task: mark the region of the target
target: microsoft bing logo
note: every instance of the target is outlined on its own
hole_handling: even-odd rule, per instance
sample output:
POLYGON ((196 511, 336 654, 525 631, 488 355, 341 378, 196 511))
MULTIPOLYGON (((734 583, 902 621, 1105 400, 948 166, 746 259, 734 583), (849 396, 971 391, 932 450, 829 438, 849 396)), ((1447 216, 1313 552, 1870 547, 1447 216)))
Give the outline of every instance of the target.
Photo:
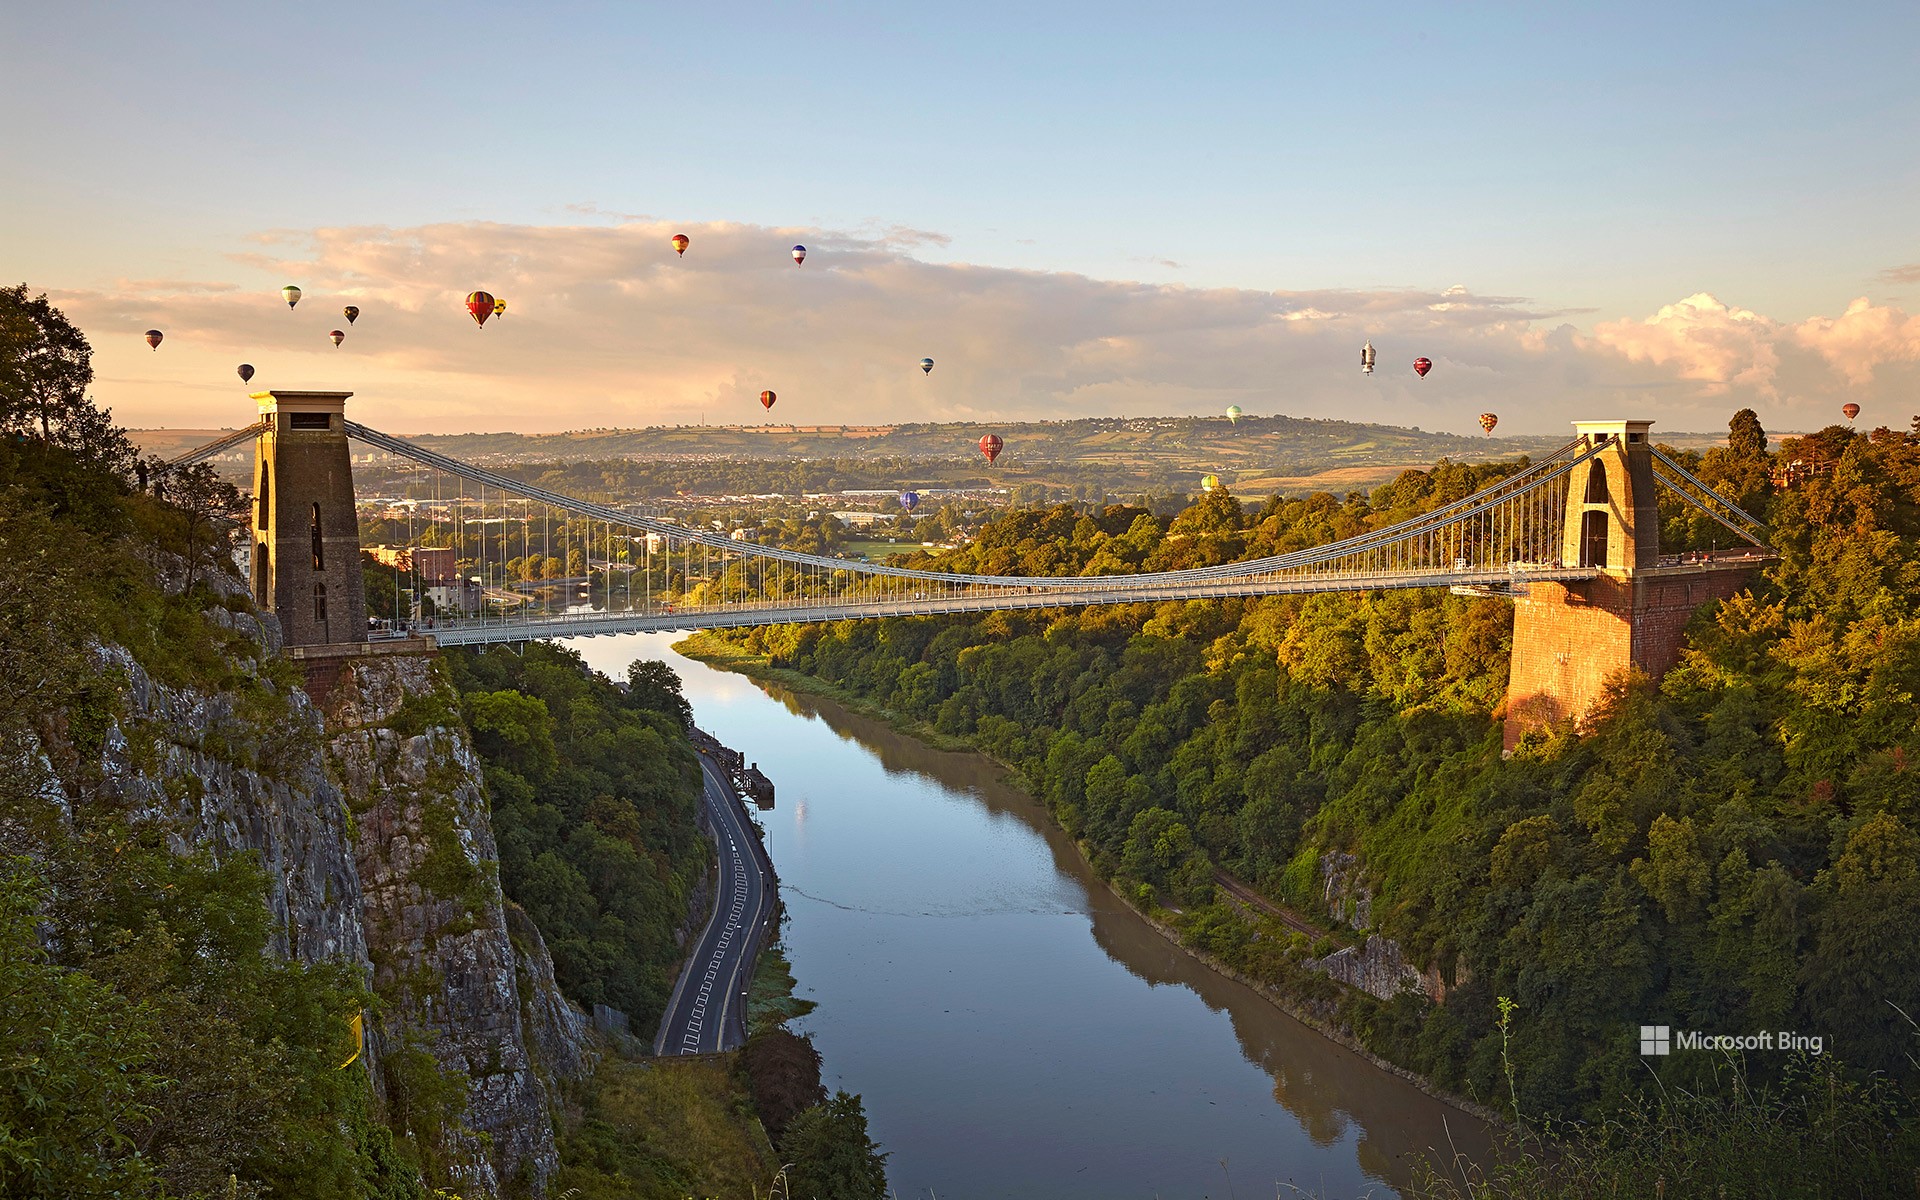
POLYGON ((1751 1034, 1712 1034, 1683 1029, 1676 1032, 1666 1025, 1640 1025, 1639 1030, 1640 1054, 1644 1056, 1670 1056, 1675 1050, 1692 1051, 1701 1050, 1729 1052, 1776 1051, 1820 1056, 1824 1050, 1824 1036, 1808 1035, 1792 1031, 1762 1031, 1751 1034))
POLYGON ((1670 1027, 1665 1025, 1641 1025, 1640 1030, 1640 1055, 1645 1056, 1665 1056, 1671 1054, 1671 1034, 1670 1027))

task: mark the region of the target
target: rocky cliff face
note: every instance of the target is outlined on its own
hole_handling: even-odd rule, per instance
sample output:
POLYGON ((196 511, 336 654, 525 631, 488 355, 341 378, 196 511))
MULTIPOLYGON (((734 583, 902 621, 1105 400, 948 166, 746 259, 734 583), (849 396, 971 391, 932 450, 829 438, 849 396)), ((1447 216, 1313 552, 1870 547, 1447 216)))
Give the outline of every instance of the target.
POLYGON ((367 1024, 373 1083, 397 1125, 423 1132, 422 1095, 455 1093, 442 1128, 424 1130, 445 1140, 441 1160, 465 1197, 542 1196, 557 1165, 552 1115, 558 1081, 585 1076, 594 1063, 584 1016, 558 993, 544 942, 523 915, 510 931, 480 771, 444 673, 430 657, 392 657, 355 664, 345 671, 322 715, 277 654, 278 625, 251 612, 240 589, 207 617, 232 635, 227 656, 204 674, 224 680, 219 686, 169 686, 119 646, 97 646, 95 660, 116 698, 94 714, 61 714, 42 727, 38 749, 62 812, 87 804, 115 804, 134 822, 160 824, 177 849, 255 854, 266 875, 275 953, 309 961, 344 960, 366 969, 382 1002, 367 1024))
MULTIPOLYGON (((530 922, 519 922, 517 945, 498 883, 497 858, 479 764, 458 717, 452 686, 434 659, 411 656, 356 661, 344 672, 326 702, 330 753, 358 827, 355 850, 374 985, 385 1006, 376 1041, 391 1064, 402 1049, 425 1050, 445 1073, 466 1083, 466 1109, 449 1128, 449 1146, 468 1193, 541 1195, 559 1164, 551 1115, 554 1079, 581 1076, 591 1067, 582 1017, 558 994, 544 944, 530 922)), ((388 1085, 397 1109, 418 1127, 421 1089, 390 1069, 388 1085)))

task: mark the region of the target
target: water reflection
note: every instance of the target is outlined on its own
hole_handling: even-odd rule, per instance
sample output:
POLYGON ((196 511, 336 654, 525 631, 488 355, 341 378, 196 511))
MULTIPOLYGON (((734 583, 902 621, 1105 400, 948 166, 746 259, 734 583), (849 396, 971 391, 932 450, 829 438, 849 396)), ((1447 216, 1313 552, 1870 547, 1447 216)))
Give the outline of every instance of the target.
POLYGON ((665 635, 634 635, 576 643, 596 668, 619 676, 634 657, 668 658, 681 673, 699 723, 757 760, 780 788, 780 807, 763 815, 790 915, 787 935, 802 990, 822 1004, 802 1025, 815 1036, 837 1085, 865 1094, 874 1134, 892 1154, 890 1177, 901 1196, 1169 1197, 1229 1194, 1266 1195, 1281 1181, 1334 1196, 1385 1195, 1408 1178, 1415 1155, 1446 1146, 1484 1156, 1488 1136, 1479 1123, 1296 1023, 1251 989, 1215 974, 1160 936, 1091 875, 1070 840, 1037 803, 1006 784, 999 767, 979 755, 937 750, 837 705, 700 666, 668 651, 665 635))

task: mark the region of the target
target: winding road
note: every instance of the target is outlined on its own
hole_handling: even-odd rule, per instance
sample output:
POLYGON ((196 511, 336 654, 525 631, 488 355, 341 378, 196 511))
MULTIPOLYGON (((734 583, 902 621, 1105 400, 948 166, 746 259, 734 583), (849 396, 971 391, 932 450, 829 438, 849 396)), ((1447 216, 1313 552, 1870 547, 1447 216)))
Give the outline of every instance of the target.
POLYGON ((714 1053, 734 1048, 744 1043, 746 998, 755 960, 767 923, 775 910, 772 866, 726 775, 706 755, 700 755, 704 799, 717 852, 718 888, 712 913, 677 980, 653 1047, 656 1055, 686 1055, 714 1053))

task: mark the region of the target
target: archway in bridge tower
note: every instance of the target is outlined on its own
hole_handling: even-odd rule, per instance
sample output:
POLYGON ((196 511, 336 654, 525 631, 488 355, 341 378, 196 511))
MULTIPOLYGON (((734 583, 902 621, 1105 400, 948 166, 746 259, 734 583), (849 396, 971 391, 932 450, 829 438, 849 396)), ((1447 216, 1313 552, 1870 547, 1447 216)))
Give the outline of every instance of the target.
MULTIPOLYGON (((1606 510, 1584 512, 1582 516, 1580 566, 1604 567, 1608 566, 1610 523, 1610 515, 1606 510)), ((1591 478, 1600 481, 1600 489, 1604 497, 1605 485, 1604 478, 1601 472, 1596 471, 1591 478)), ((1594 490, 1590 482, 1589 495, 1594 490)))
POLYGON ((1610 500, 1606 466, 1605 461, 1596 460, 1590 464, 1584 499, 1584 503, 1589 504, 1608 505, 1610 500))

